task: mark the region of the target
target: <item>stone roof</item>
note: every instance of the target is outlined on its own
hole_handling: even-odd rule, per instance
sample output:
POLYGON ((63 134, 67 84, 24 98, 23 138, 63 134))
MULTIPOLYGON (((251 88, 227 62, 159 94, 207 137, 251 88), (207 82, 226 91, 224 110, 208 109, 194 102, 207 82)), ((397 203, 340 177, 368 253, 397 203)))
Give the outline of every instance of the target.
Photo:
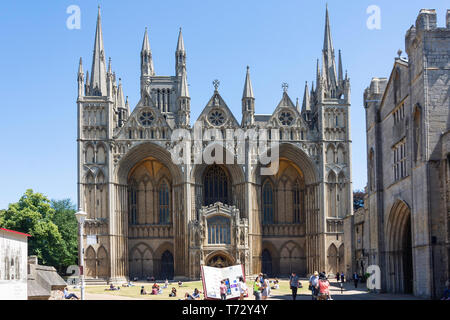
POLYGON ((50 266, 44 266, 36 264, 36 260, 30 257, 28 267, 29 267, 28 282, 27 280, 28 288, 28 299, 49 299, 53 290, 62 290, 68 285, 57 272, 55 268, 50 266))

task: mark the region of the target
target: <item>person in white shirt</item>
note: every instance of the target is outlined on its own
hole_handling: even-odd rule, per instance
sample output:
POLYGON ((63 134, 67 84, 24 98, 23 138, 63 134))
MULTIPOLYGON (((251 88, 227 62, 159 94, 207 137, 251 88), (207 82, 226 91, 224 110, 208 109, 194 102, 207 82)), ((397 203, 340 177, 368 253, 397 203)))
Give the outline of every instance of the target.
POLYGON ((240 294, 239 300, 244 300, 244 297, 247 296, 247 289, 248 291, 244 278, 242 276, 238 278, 240 279, 239 280, 238 287, 240 294))

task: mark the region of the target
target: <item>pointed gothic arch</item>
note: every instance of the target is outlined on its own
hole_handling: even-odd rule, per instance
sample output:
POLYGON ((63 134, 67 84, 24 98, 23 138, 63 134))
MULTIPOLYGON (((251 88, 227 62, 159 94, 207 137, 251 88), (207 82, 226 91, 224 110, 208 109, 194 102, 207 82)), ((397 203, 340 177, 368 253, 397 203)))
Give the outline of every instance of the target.
POLYGON ((413 264, 412 234, 411 211, 407 203, 402 200, 397 200, 393 205, 389 214, 385 227, 387 239, 387 272, 386 270, 388 291, 396 293, 413 293, 413 285, 414 281, 413 264))
POLYGON ((329 247, 327 251, 327 272, 333 274, 335 274, 338 270, 338 265, 339 267, 338 260, 338 250, 335 244, 333 242, 329 247))
POLYGON ((109 277, 109 263, 108 254, 106 249, 103 245, 101 246, 100 246, 97 252, 97 277, 100 278, 105 278, 105 279, 109 277))

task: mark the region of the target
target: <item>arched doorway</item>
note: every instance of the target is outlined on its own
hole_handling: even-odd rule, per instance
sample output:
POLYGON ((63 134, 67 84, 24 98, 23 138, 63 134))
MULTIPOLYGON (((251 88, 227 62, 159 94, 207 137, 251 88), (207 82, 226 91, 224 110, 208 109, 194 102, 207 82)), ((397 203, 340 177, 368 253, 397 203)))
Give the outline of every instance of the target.
POLYGON ((387 283, 388 291, 396 293, 413 293, 413 284, 414 280, 413 271, 412 241, 411 218, 411 212, 408 205, 403 201, 398 200, 392 207, 387 224, 387 283))
POLYGON ((162 254, 161 259, 161 279, 173 279, 174 273, 174 261, 172 253, 167 250, 162 254))
POLYGON ((264 249, 262 253, 262 273, 266 274, 270 277, 273 276, 272 262, 272 258, 270 252, 266 249, 264 249))
POLYGON ((335 274, 338 270, 338 251, 335 245, 333 244, 331 244, 327 252, 328 264, 327 272, 333 274, 335 274))

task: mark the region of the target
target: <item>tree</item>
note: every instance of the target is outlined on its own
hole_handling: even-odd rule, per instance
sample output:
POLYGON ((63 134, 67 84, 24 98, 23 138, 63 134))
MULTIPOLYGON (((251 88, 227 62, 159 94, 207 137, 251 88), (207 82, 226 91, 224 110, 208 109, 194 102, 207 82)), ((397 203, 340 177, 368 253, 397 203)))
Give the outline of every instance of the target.
POLYGON ((353 201, 354 211, 358 210, 359 208, 364 207, 364 198, 365 194, 363 190, 354 190, 353 193, 353 201))
POLYGON ((60 271, 65 267, 75 262, 76 256, 76 251, 73 244, 74 233, 76 239, 77 235, 76 219, 74 228, 70 215, 70 211, 73 207, 68 200, 50 202, 49 199, 40 193, 35 193, 29 188, 17 203, 13 203, 9 205, 8 209, 0 212, 0 226, 17 231, 30 234, 31 236, 28 240, 28 254, 37 256, 40 264, 54 266, 60 271))
POLYGON ((52 220, 58 228, 63 240, 64 246, 66 247, 67 255, 63 256, 57 269, 61 272, 64 272, 68 266, 77 264, 78 246, 78 224, 75 216, 76 206, 72 203, 70 199, 65 199, 61 200, 52 200, 51 205, 55 212, 52 220))

